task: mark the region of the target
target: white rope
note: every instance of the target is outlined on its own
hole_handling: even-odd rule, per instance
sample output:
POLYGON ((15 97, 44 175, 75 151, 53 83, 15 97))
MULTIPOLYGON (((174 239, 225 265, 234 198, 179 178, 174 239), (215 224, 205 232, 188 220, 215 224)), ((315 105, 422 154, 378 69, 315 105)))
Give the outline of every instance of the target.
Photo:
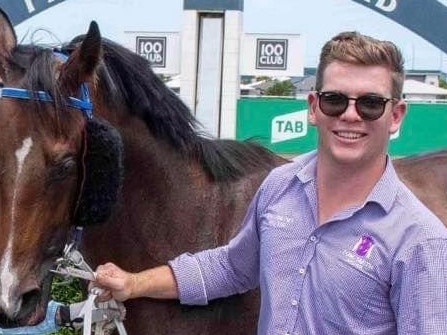
MULTIPOLYGON (((127 332, 124 326, 123 320, 115 318, 114 321, 114 323, 120 335, 127 335, 127 332)), ((109 303, 110 307, 114 308, 119 309, 118 303, 114 299, 110 299, 108 303, 109 303)))
POLYGON ((98 293, 93 290, 92 291, 89 295, 81 311, 79 316, 83 318, 83 334, 86 335, 90 335, 92 334, 91 330, 92 324, 92 312, 94 308, 94 306, 95 300, 98 294, 98 293))
MULTIPOLYGON (((105 331, 110 330, 111 322, 112 320, 114 325, 117 329, 120 335, 127 335, 124 325, 120 317, 114 317, 111 321, 106 312, 103 316, 105 320, 93 320, 92 315, 94 310, 98 309, 95 305, 95 299, 103 292, 102 288, 94 287, 90 290, 88 297, 79 313, 79 317, 83 318, 83 335, 92 335, 92 324, 95 323, 95 335, 105 335, 105 331)), ((57 267, 53 272, 67 276, 80 278, 91 281, 95 281, 96 274, 85 261, 81 253, 77 250, 73 248, 73 245, 69 245, 65 247, 63 258, 58 260, 57 267)), ((123 313, 124 307, 121 302, 120 303, 113 299, 103 303, 98 303, 100 308, 105 311, 112 309, 119 312, 117 314, 123 313)))

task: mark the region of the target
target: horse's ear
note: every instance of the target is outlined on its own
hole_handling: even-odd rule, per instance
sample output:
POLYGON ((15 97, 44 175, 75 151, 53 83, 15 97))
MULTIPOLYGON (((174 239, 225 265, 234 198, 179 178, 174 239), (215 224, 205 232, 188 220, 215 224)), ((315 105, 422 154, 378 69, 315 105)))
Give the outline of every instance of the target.
POLYGON ((84 167, 85 173, 83 187, 75 216, 75 224, 81 226, 95 225, 106 221, 110 216, 118 198, 122 184, 124 171, 123 170, 123 143, 119 132, 105 120, 96 118, 87 121, 86 128, 86 152, 84 160, 84 167))
POLYGON ((58 81, 60 87, 64 89, 68 95, 77 93, 77 90, 82 83, 87 81, 93 75, 96 68, 100 61, 101 51, 101 37, 98 25, 95 21, 91 21, 89 29, 82 42, 71 54, 67 61, 66 61, 62 67, 58 81))
POLYGON ((8 16, 4 11, 0 9, 0 78, 6 78, 5 67, 6 69, 7 61, 12 51, 12 50, 17 44, 17 40, 16 36, 15 31, 8 16))

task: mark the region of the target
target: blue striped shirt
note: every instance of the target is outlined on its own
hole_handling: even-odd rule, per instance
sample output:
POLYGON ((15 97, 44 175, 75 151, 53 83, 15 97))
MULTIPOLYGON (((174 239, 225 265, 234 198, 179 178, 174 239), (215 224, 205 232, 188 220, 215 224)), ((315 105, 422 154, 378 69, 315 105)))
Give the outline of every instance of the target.
POLYGON ((259 286, 261 291, 261 302, 257 334, 281 335, 288 334, 314 335, 383 334, 447 334, 447 229, 408 189, 398 178, 390 160, 384 173, 362 205, 339 212, 323 225, 318 225, 316 181, 316 152, 300 156, 298 160, 273 170, 263 183, 251 203, 240 231, 226 246, 193 254, 186 253, 169 262, 177 281, 180 301, 184 304, 206 304, 209 300, 247 291, 259 286))

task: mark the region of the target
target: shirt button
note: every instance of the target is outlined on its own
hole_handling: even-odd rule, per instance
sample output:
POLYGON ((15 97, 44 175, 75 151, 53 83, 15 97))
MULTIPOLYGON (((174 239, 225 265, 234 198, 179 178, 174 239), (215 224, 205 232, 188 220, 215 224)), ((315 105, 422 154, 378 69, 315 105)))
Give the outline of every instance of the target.
POLYGON ((291 305, 293 306, 297 306, 298 305, 298 301, 294 299, 291 301, 291 305))
POLYGON ((305 273, 305 269, 304 268, 300 268, 299 270, 299 274, 304 275, 305 273))
POLYGON ((312 235, 310 238, 311 243, 312 242, 315 242, 317 240, 316 236, 312 235))

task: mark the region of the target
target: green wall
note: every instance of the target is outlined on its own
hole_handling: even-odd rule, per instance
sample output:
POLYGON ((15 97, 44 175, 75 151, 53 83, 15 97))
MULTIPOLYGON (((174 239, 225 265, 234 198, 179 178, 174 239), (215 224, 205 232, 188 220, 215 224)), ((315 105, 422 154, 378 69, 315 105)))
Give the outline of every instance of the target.
MULTIPOLYGON (((243 140, 252 138, 279 154, 297 154, 309 151, 316 147, 317 137, 316 129, 307 123, 307 101, 287 98, 242 98, 238 101, 236 125, 236 140, 243 140)), ((404 156, 436 150, 447 147, 447 103, 423 103, 409 102, 407 115, 399 132, 390 142, 390 154, 394 156, 404 156)))

